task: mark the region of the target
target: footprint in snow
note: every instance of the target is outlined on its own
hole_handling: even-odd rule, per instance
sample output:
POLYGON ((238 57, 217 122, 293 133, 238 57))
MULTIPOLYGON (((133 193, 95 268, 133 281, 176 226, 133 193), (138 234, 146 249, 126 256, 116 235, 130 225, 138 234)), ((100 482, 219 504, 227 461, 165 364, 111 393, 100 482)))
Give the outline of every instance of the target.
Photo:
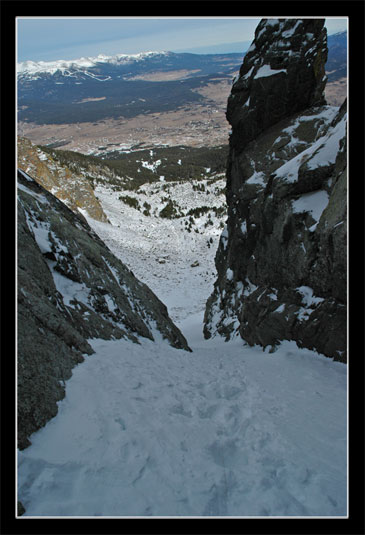
POLYGON ((126 426, 124 420, 121 418, 115 418, 114 421, 118 424, 119 424, 120 427, 123 431, 126 430, 126 426))
POLYGON ((215 404, 216 405, 207 406, 202 408, 198 408, 197 410, 199 418, 204 419, 208 419, 213 417, 215 413, 219 410, 219 405, 215 404))
POLYGON ((207 451, 212 458, 215 464, 224 468, 234 468, 235 466, 239 466, 246 465, 248 461, 247 455, 244 450, 243 450, 237 446, 237 440, 229 439, 225 441, 216 441, 207 447, 207 451))
POLYGON ((192 415, 191 411, 186 410, 182 404, 179 404, 175 405, 168 411, 172 414, 176 414, 184 416, 190 418, 192 417, 192 415))

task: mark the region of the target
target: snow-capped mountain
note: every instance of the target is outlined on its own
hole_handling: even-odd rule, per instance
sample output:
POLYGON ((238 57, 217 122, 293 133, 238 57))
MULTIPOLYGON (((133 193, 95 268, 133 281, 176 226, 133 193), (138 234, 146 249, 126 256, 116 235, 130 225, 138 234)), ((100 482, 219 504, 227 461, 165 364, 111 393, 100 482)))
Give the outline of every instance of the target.
POLYGON ((25 62, 18 65, 18 114, 19 120, 41 124, 91 122, 105 118, 130 117, 140 114, 171 110, 189 103, 206 102, 206 98, 195 90, 210 83, 214 84, 232 78, 242 60, 242 53, 205 55, 167 52, 147 52, 134 55, 99 56, 92 58, 82 58, 78 60, 47 62, 25 62))
POLYGON ((95 57, 84 57, 73 60, 39 61, 37 62, 29 60, 24 62, 17 63, 17 73, 20 80, 24 79, 33 80, 37 79, 42 75, 53 75, 58 72, 65 76, 77 76, 77 73, 83 73, 100 80, 105 81, 87 70, 98 66, 102 64, 107 64, 111 65, 124 66, 146 61, 148 59, 165 57, 173 53, 163 51, 159 52, 155 51, 149 51, 137 54, 119 54, 111 56, 100 54, 95 57))
MULTIPOLYGON (((243 53, 230 53, 228 50, 226 54, 209 54, 210 58, 203 54, 178 54, 168 51, 147 51, 136 54, 118 54, 110 56, 102 54, 91 57, 83 57, 73 60, 35 61, 30 60, 17 63, 17 74, 19 79, 26 79, 33 80, 42 75, 53 75, 59 71, 59 72, 68 77, 72 72, 83 72, 103 64, 121 66, 134 66, 141 64, 148 69, 148 63, 152 60, 152 65, 159 61, 165 61, 166 67, 171 67, 176 66, 176 62, 184 58, 186 62, 189 59, 194 61, 200 57, 199 61, 202 61, 201 57, 205 56, 206 61, 210 59, 222 61, 224 57, 228 57, 232 59, 238 56, 242 57, 243 53)), ((332 72, 334 65, 339 66, 339 63, 346 63, 347 41, 347 31, 342 31, 328 36, 328 61, 327 70, 332 72)))

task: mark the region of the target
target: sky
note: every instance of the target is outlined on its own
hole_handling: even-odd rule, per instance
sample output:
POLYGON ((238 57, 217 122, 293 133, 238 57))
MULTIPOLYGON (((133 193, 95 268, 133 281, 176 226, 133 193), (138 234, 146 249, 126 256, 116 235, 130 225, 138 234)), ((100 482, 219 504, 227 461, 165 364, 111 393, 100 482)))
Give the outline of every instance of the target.
MULTIPOLYGON (((244 52, 243 44, 253 41, 255 28, 261 19, 242 17, 212 18, 186 17, 148 17, 77 18, 17 17, 17 61, 39 61, 70 60, 88 56, 124 54, 134 54, 147 51, 162 51, 204 53, 244 52)), ((326 23, 328 35, 347 29, 347 18, 327 18, 326 23)))

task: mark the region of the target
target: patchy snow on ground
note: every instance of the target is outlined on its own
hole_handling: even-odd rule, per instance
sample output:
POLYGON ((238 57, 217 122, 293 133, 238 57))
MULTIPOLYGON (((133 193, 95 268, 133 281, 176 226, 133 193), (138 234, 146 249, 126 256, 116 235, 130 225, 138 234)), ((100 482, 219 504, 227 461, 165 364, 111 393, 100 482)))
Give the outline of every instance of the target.
MULTIPOLYGON (((155 331, 155 342, 142 338, 139 345, 125 340, 89 340, 96 353, 74 368, 72 378, 66 382, 66 397, 58 403, 59 414, 29 438, 33 445, 18 453, 18 496, 26 510, 24 517, 337 517, 347 516, 347 367, 306 349, 299 349, 294 342, 284 341, 273 354, 257 346, 251 348, 238 336, 226 343, 218 335, 209 340, 202 339, 203 311, 215 278, 214 258, 220 232, 220 219, 211 214, 214 225, 206 225, 209 214, 196 219, 191 233, 185 229, 187 217, 172 220, 146 215, 119 200, 120 193, 100 188, 97 192, 111 224, 88 221, 114 253, 167 304, 170 314, 186 337, 193 353, 174 349, 155 331)), ((172 196, 183 212, 185 206, 196 207, 209 202, 189 185, 180 184, 172 196)), ((145 198, 151 206, 151 213, 162 208, 162 183, 144 186, 145 194, 139 193, 140 205, 145 198)), ((310 288, 300 287, 303 298, 314 299, 310 288)))
POLYGON ((115 255, 127 265, 141 281, 147 284, 168 308, 169 314, 173 321, 180 320, 203 309, 212 290, 216 275, 214 260, 220 234, 222 230, 219 225, 225 221, 225 216, 216 217, 213 208, 221 208, 225 201, 222 191, 226 181, 222 178, 209 185, 210 180, 203 180, 196 183, 205 188, 205 192, 193 190, 192 183, 186 182, 172 184, 154 183, 141 186, 138 193, 114 191, 106 186, 98 186, 95 191, 111 224, 99 222, 87 217, 88 222, 115 255), (169 198, 173 200, 182 216, 174 219, 160 218, 159 213, 167 203, 169 198), (187 214, 190 209, 210 208, 210 212, 195 218, 190 233, 186 230, 190 218, 187 214), (138 200, 141 210, 134 209, 119 198, 126 194, 138 200), (144 203, 150 204, 150 216, 143 215, 144 203))

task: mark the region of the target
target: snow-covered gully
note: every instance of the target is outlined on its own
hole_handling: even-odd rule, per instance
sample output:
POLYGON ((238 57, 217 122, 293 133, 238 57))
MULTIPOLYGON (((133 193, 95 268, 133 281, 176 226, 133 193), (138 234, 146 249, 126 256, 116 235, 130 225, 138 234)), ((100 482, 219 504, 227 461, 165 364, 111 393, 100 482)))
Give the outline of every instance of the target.
POLYGON ((32 445, 19 453, 19 497, 26 509, 25 516, 138 517, 149 516, 250 516, 347 516, 346 393, 346 366, 305 349, 298 349, 294 342, 283 342, 275 353, 264 352, 261 347, 248 347, 239 337, 227 343, 218 337, 205 341, 202 337, 202 313, 180 320, 178 325, 188 339, 192 353, 171 348, 156 332, 156 343, 141 339, 139 344, 123 341, 91 340, 95 353, 74 369, 72 378, 67 382, 65 399, 59 402, 59 414, 31 437, 32 445))
MULTIPOLYGON (((88 219, 89 223, 115 254, 133 270, 138 278, 147 284, 168 307, 170 315, 187 339, 193 353, 172 348, 156 330, 154 342, 140 337, 139 344, 124 340, 89 340, 96 352, 73 370, 73 374, 66 384, 66 397, 58 403, 59 412, 46 426, 30 437, 32 445, 19 453, 18 496, 26 510, 24 517, 197 516, 255 516, 347 516, 347 367, 306 349, 299 349, 294 342, 283 342, 274 353, 246 345, 238 335, 228 343, 219 336, 203 340, 203 310, 215 277, 214 258, 220 232, 218 219, 213 216, 214 225, 204 226, 204 217, 195 221, 199 233, 186 231, 180 221, 146 217, 120 201, 118 193, 106 187, 97 190, 111 225, 88 219)), ((189 185, 174 188, 174 199, 181 204, 203 203, 189 185)), ((159 193, 153 194, 155 186, 145 186, 152 209, 161 205, 159 193)), ((215 195, 206 196, 203 204, 217 203, 215 195)))

